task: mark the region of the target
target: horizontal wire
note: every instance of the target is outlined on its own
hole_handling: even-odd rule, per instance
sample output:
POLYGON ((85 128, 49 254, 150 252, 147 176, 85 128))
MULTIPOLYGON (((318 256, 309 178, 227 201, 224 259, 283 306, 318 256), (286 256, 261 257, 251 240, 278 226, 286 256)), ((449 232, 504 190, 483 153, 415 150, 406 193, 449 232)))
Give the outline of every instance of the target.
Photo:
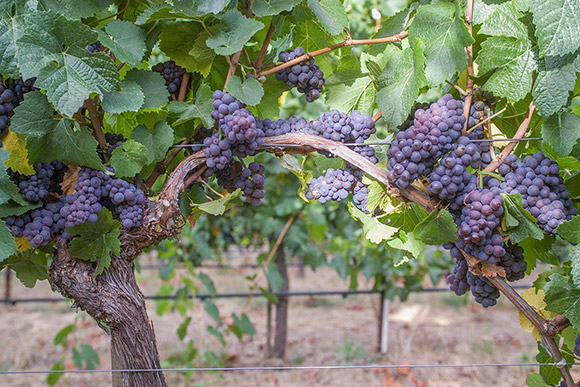
POLYGON ((580 363, 475 363, 471 364, 422 364, 400 365, 383 365, 379 364, 371 365, 340 365, 318 366, 266 366, 262 367, 258 366, 251 367, 211 367, 189 368, 172 368, 150 369, 111 369, 107 370, 103 369, 91 370, 34 370, 0 371, 0 375, 37 374, 68 374, 91 373, 119 373, 142 372, 195 372, 246 371, 280 371, 303 370, 329 370, 352 369, 389 369, 412 368, 459 368, 508 367, 523 367, 546 366, 555 366, 559 367, 580 365, 580 363))
MULTIPOLYGON (((170 295, 144 296, 145 300, 160 300, 189 299, 196 298, 202 300, 216 298, 233 298, 260 297, 265 297, 264 293, 232 293, 204 294, 198 294, 194 295, 190 294, 184 296, 170 295)), ((333 290, 329 291, 305 291, 283 292, 272 292, 271 294, 275 296, 285 297, 304 296, 341 296, 345 298, 350 295, 382 294, 382 291, 370 290, 354 290, 348 291, 333 290)), ((64 298, 22 298, 16 299, 8 298, 0 299, 0 303, 10 304, 27 303, 63 302, 70 299, 64 298)), ((447 292, 452 291, 447 287, 432 287, 428 288, 423 288, 420 292, 447 292)), ((532 285, 518 284, 511 286, 515 289, 528 289, 532 285)))
MULTIPOLYGON (((482 139, 468 140, 471 142, 508 142, 531 141, 541 141, 543 138, 523 138, 515 139, 503 138, 498 139, 482 139)), ((393 142, 377 142, 355 143, 343 143, 337 142, 338 144, 350 147, 373 146, 390 146, 393 142)), ((298 147, 311 146, 315 146, 318 144, 264 144, 260 147, 298 147)), ((203 144, 179 144, 171 146, 174 148, 179 148, 202 147, 205 145, 203 144)))

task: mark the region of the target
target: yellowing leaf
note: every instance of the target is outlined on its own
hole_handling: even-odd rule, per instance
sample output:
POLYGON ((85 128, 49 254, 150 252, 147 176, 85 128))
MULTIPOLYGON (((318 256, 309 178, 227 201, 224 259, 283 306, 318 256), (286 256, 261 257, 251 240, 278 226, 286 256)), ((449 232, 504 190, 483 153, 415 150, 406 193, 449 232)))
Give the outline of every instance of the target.
POLYGON ((31 175, 35 174, 35 169, 28 163, 28 152, 25 146, 26 143, 25 136, 17 134, 11 131, 9 131, 3 140, 4 148, 11 153, 5 164, 8 168, 25 175, 31 175))
POLYGON ((19 252, 23 252, 31 249, 31 247, 27 238, 25 237, 21 237, 19 238, 15 238, 16 245, 19 252))
MULTIPOLYGON (((528 289, 522 294, 522 298, 543 318, 550 318, 557 315, 544 309, 547 305, 544 299, 545 295, 545 291, 542 289, 537 289, 532 287, 528 289)), ((531 332, 533 337, 537 341, 541 341, 541 336, 539 332, 527 318, 519 311, 519 319, 521 327, 527 332, 531 332)))

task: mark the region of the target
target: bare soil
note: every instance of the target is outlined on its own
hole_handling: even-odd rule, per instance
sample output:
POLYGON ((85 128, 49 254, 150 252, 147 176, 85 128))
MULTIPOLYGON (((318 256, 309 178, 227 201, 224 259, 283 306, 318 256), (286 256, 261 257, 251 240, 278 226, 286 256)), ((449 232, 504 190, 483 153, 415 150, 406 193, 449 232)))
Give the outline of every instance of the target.
MULTIPOLYGON (((451 293, 421 293, 412 295, 406 302, 395 301, 390 304, 388 353, 382 356, 377 350, 379 295, 368 295, 352 297, 294 297, 290 299, 288 345, 286 360, 266 359, 266 302, 264 298, 252 298, 246 310, 256 329, 256 334, 239 341, 231 334, 224 349, 204 328, 213 321, 205 312, 201 301, 192 300, 194 308, 188 314, 193 320, 186 335, 202 350, 210 349, 223 358, 227 367, 266 366, 303 366, 357 364, 438 364, 535 362, 536 344, 533 338, 520 327, 517 311, 504 299, 495 307, 485 310, 466 297, 457 297, 451 293)), ((217 373, 202 372, 192 374, 190 384, 181 372, 166 372, 169 386, 201 385, 206 386, 519 386, 525 386, 526 375, 536 370, 532 367, 486 367, 482 368, 431 368, 263 371, 229 371, 217 373)), ((80 343, 91 344, 100 356, 99 369, 111 368, 108 338, 85 313, 71 308, 69 302, 55 303, 19 303, 14 306, 0 305, 0 349, 0 370, 49 370, 55 362, 64 359, 67 369, 76 369, 71 357, 71 348, 80 343), (53 340, 56 332, 76 320, 83 326, 69 337, 67 348, 55 346, 53 340)), ((175 332, 183 319, 176 311, 158 316, 155 302, 147 302, 149 315, 154 325, 162 361, 185 351, 187 341, 180 341, 175 332)), ((290 290, 345 290, 349 284, 339 279, 333 269, 305 270, 304 278, 299 278, 297 267, 289 267, 290 290)), ((243 277, 256 273, 256 269, 201 269, 214 279, 218 293, 248 291, 248 282, 243 277)), ((62 377, 57 386, 105 386, 111 383, 110 374, 69 374, 62 377)), ((29 290, 13 278, 12 298, 57 297, 46 281, 29 290)), ((45 386, 46 375, 0 375, 0 386, 45 386)), ((155 270, 143 270, 138 277, 143 294, 154 295, 162 284, 155 270)), ((216 299, 223 320, 233 313, 241 314, 247 299, 216 299)), ((361 276, 359 289, 370 289, 372 285, 361 276)), ((0 292, 4 291, 5 275, 0 278, 0 292)))

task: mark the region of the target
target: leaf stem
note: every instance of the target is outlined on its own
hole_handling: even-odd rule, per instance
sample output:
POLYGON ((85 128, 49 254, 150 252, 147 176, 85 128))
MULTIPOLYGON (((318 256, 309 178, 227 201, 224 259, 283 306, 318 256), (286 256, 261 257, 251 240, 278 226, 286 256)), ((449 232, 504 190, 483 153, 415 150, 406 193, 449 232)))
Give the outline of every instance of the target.
MULTIPOLYGON (((93 99, 88 99, 85 103, 92 125, 93 130, 92 133, 98 142, 100 148, 104 151, 107 149, 107 144, 97 112, 96 101, 93 99)), ((105 159, 105 161, 108 161, 108 157, 107 153, 103 151, 103 156, 105 159)))
MULTIPOLYGON (((473 88, 474 84, 473 79, 474 74, 473 65, 473 46, 472 44, 466 47, 467 59, 467 66, 466 93, 464 104, 464 110, 465 122, 464 126, 463 131, 464 136, 467 129, 469 119, 473 93, 473 88)), ((473 10, 474 0, 467 0, 466 5, 466 13, 465 20, 470 36, 474 35, 473 34, 472 22, 473 18, 473 10)))
POLYGON ((274 32, 275 30, 273 23, 270 23, 270 25, 263 43, 259 54, 257 59, 255 63, 255 67, 258 72, 262 70, 262 63, 265 56, 271 40, 274 32))

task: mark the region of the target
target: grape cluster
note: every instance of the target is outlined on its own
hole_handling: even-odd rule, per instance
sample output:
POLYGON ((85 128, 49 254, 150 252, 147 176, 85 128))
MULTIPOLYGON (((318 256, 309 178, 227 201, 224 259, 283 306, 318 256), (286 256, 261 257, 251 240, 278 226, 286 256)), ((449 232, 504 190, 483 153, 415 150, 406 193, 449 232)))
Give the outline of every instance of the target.
POLYGON ((24 94, 35 89, 33 87, 36 78, 31 78, 25 81, 21 79, 13 80, 7 80, 4 84, 0 83, 0 135, 7 133, 10 125, 10 118, 13 114, 13 110, 24 100, 24 94))
POLYGON ((364 213, 369 214, 368 205, 368 197, 370 192, 368 186, 359 181, 358 181, 355 186, 353 190, 353 201, 357 208, 364 212, 364 213))
POLYGON ((229 164, 233 155, 229 142, 225 139, 220 139, 219 133, 214 133, 211 137, 204 138, 204 154, 206 158, 206 164, 208 168, 209 176, 216 171, 214 170, 224 170, 229 164))
POLYGON ((395 183, 402 187, 408 186, 413 180, 422 175, 428 175, 439 159, 441 155, 451 150, 451 143, 459 138, 465 119, 463 115, 463 102, 455 100, 451 95, 447 94, 431 105, 427 110, 419 109, 415 111, 415 118, 413 126, 398 132, 387 153, 388 159, 387 168, 389 172, 386 176, 391 183, 395 183))
POLYGON ((573 351, 576 356, 580 356, 580 335, 578 335, 575 340, 575 345, 573 351))
POLYGON ((345 199, 354 188, 358 179, 352 172, 350 169, 344 168, 334 169, 330 167, 322 177, 311 179, 306 196, 309 200, 317 199, 320 203, 324 203, 330 200, 337 201, 345 199))
POLYGON ((213 94, 213 100, 212 104, 213 108, 211 115, 214 120, 221 123, 221 120, 227 115, 233 114, 237 111, 242 109, 243 105, 238 101, 233 98, 230 94, 219 90, 215 90, 213 94))
POLYGON ((350 115, 333 110, 324 114, 310 123, 312 130, 321 137, 346 143, 358 143, 362 144, 372 134, 376 132, 375 124, 369 114, 363 114, 358 111, 353 111, 350 115))
POLYGON ((110 132, 106 132, 108 133, 105 133, 105 139, 107 143, 108 146, 107 151, 108 156, 111 157, 114 150, 119 147, 123 145, 123 144, 126 140, 122 134, 118 134, 110 132))
POLYGON ((166 86, 168 90, 171 94, 175 94, 180 88, 183 77, 185 70, 179 66, 173 61, 169 61, 157 64, 152 67, 152 71, 157 72, 161 74, 165 81, 166 86))
POLYGON ((59 213, 64 203, 61 202, 57 203, 49 203, 46 208, 33 210, 23 215, 17 217, 11 216, 4 219, 14 237, 26 237, 32 248, 36 248, 47 245, 50 241, 51 237, 63 231, 65 227, 65 221, 59 213))
POLYGON ((265 169, 263 165, 256 162, 251 162, 247 168, 242 169, 241 173, 234 181, 237 188, 240 188, 243 192, 247 202, 255 206, 259 206, 265 195, 264 192, 264 185, 265 179, 264 175, 265 169))
MULTIPOLYGON (((292 88, 296 87, 298 91, 305 94, 307 102, 312 102, 320 97, 322 91, 322 87, 325 82, 323 71, 314 62, 314 58, 308 58, 302 62, 276 72, 276 79, 285 82, 288 86, 292 88)), ((303 47, 298 47, 294 50, 283 51, 279 55, 279 60, 285 63, 305 54, 303 47)))
POLYGON ((23 198, 29 202, 36 203, 46 200, 50 192, 54 189, 53 178, 57 176, 64 168, 63 164, 57 161, 50 163, 35 163, 33 167, 35 171, 35 175, 28 176, 13 172, 9 170, 10 177, 18 187, 23 198))
POLYGON ((260 129, 256 127, 256 120, 253 114, 247 109, 238 109, 235 113, 226 115, 220 122, 220 127, 226 139, 231 146, 232 152, 235 156, 243 157, 255 155, 258 146, 262 144, 262 137, 264 137, 264 132, 260 129))
POLYGON ((506 255, 502 257, 500 265, 505 268, 506 274, 506 279, 511 282, 519 280, 524 278, 527 268, 527 264, 524 258, 523 251, 521 247, 514 244, 508 242, 506 248, 506 255))
POLYGON ((469 289, 469 285, 467 279, 468 269, 468 265, 466 259, 456 259, 456 264, 454 268, 453 274, 449 274, 446 279, 447 283, 450 285, 450 289, 457 295, 460 296, 466 293, 469 289))
POLYGON ((497 300, 500 295, 499 291, 489 280, 484 277, 480 275, 475 275, 469 272, 467 274, 467 282, 470 286, 471 292, 476 302, 480 303, 484 308, 493 306, 497 304, 497 300))
POLYGON ((502 189, 509 194, 521 193, 523 208, 527 210, 537 219, 539 227, 548 234, 555 234, 557 227, 563 222, 569 219, 578 212, 572 205, 569 194, 559 174, 559 165, 540 152, 536 152, 534 155, 528 156, 522 161, 518 161, 515 155, 508 156, 498 170, 504 176, 505 180, 501 185, 502 189))
POLYGON ((87 51, 88 49, 89 53, 96 53, 101 52, 102 48, 100 41, 98 41, 94 43, 87 46, 87 51))

